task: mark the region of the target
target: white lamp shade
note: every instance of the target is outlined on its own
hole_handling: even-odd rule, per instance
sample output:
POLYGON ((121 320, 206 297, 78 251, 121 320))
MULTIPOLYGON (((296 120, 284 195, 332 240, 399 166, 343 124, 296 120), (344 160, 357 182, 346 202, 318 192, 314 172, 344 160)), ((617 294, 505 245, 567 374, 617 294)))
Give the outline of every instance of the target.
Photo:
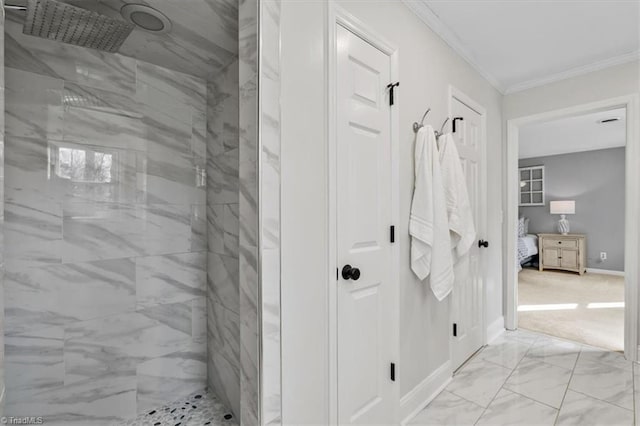
POLYGON ((550 201, 550 214, 575 214, 575 201, 571 200, 565 200, 561 201, 550 201))

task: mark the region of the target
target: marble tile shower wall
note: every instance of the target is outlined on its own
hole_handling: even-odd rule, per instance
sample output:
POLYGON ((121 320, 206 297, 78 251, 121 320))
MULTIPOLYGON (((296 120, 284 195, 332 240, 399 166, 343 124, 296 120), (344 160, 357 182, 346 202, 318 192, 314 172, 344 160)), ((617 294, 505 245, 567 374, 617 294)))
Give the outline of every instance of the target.
POLYGON ((48 424, 103 424, 144 411, 206 387, 206 284, 207 240, 205 167, 207 146, 206 85, 202 80, 123 56, 99 52, 21 35, 20 25, 6 21, 6 86, 5 279, 6 415, 43 415, 48 424))
POLYGON ((266 0, 261 3, 262 11, 260 25, 262 45, 261 56, 260 102, 261 106, 261 162, 260 179, 261 195, 260 199, 261 221, 260 227, 261 241, 261 290, 262 382, 262 420, 264 424, 272 426, 281 424, 281 321, 280 284, 281 279, 280 256, 280 207, 281 203, 280 184, 281 133, 280 92, 280 22, 281 0, 266 0))
MULTIPOLYGON (((4 203, 4 106, 4 20, 0 20, 0 418, 4 415, 5 388, 4 371, 4 289, 3 280, 4 272, 3 243, 4 203)), ((0 7, 4 8, 4 1, 0 0, 0 7)))
POLYGON ((208 385, 238 417, 240 410, 239 274, 239 253, 238 249, 239 227, 238 183, 239 154, 238 141, 238 61, 236 60, 208 84, 207 129, 207 174, 208 178, 207 215, 208 248, 207 309, 208 385))
POLYGON ((239 202, 240 222, 239 250, 240 262, 240 319, 241 395, 241 419, 244 426, 281 424, 280 305, 280 17, 281 0, 241 0, 239 9, 240 115, 240 198, 239 202))

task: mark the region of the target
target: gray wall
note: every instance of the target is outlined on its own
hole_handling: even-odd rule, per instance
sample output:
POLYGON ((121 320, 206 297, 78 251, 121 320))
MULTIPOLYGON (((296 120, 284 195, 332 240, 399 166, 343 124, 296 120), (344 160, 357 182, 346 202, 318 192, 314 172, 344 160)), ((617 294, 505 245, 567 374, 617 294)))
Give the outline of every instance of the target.
POLYGON ((545 206, 529 207, 520 207, 520 216, 530 218, 529 233, 556 232, 556 224, 559 216, 549 214, 549 202, 555 200, 576 200, 576 215, 568 215, 572 233, 582 233, 587 235, 587 267, 620 271, 624 271, 624 235, 625 147, 526 159, 519 160, 519 167, 538 165, 545 165, 545 206), (603 251, 607 253, 608 259, 601 263, 599 254, 603 251))

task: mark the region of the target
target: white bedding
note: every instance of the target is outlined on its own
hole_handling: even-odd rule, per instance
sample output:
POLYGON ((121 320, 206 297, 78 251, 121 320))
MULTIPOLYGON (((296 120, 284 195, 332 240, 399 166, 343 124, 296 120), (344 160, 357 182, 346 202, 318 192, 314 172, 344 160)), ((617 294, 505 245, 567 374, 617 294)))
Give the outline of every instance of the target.
POLYGON ((518 243, 517 247, 518 255, 518 263, 519 271, 521 268, 521 264, 529 260, 531 256, 538 254, 538 239, 537 235, 529 234, 518 238, 518 243))

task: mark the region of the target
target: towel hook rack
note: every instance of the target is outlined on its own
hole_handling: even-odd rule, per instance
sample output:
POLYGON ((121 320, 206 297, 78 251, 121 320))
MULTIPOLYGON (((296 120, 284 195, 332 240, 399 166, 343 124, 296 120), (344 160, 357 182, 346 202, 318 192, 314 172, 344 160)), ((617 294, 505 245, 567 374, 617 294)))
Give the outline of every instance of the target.
POLYGON ((413 131, 417 133, 419 129, 423 127, 423 124, 426 117, 431 110, 431 108, 428 108, 424 114, 422 118, 420 123, 414 122, 413 125, 413 131))
POLYGON ((443 135, 444 128, 449 120, 449 117, 447 117, 444 121, 440 129, 440 130, 435 132, 436 136, 436 138, 438 138, 443 135))

